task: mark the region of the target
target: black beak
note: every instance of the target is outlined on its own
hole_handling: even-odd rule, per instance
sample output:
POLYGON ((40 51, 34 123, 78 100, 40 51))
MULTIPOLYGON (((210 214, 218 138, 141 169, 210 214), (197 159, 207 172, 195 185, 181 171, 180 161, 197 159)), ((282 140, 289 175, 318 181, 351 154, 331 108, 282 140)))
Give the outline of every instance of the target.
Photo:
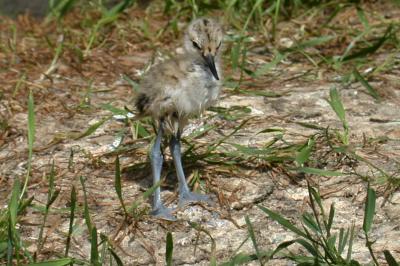
POLYGON ((205 60, 207 64, 207 65, 211 71, 211 72, 216 79, 217 80, 219 80, 219 77, 216 69, 214 60, 214 56, 213 56, 210 54, 206 55, 208 56, 203 56, 203 57, 205 60))

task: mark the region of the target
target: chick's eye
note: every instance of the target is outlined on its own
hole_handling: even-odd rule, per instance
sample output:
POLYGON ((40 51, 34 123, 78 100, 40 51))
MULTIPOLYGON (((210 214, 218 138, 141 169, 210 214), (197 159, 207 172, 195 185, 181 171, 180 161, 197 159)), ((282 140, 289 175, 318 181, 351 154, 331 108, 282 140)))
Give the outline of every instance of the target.
POLYGON ((194 41, 192 41, 193 46, 197 49, 200 50, 201 49, 199 45, 194 41))

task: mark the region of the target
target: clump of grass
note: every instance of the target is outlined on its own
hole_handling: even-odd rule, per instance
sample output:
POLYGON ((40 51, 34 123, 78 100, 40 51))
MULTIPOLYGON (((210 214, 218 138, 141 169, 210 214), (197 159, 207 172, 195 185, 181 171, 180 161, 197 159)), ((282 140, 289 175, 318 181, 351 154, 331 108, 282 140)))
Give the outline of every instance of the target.
MULTIPOLYGON (((295 239, 280 243, 273 251, 261 251, 256 242, 252 226, 248 217, 246 217, 246 222, 248 229, 249 236, 252 240, 255 251, 255 254, 248 254, 242 253, 236 254, 228 261, 221 265, 243 265, 251 261, 258 260, 262 266, 267 260, 272 260, 278 256, 285 258, 299 265, 362 265, 352 258, 353 246, 356 231, 354 223, 348 229, 342 228, 336 229, 334 225, 335 213, 335 208, 333 203, 327 213, 324 208, 321 198, 317 190, 308 184, 308 193, 311 210, 311 213, 304 213, 301 217, 301 227, 268 208, 263 206, 258 206, 269 218, 277 222, 286 229, 295 234, 295 239), (295 244, 300 245, 304 250, 302 253, 290 251, 287 248, 295 244)), ((375 192, 372 188, 368 187, 365 208, 363 227, 364 234, 366 238, 366 246, 370 252, 371 258, 375 265, 380 265, 372 248, 373 242, 369 241, 368 234, 372 226, 375 209, 375 203, 376 199, 375 192)), ((390 266, 399 265, 388 250, 384 250, 386 261, 390 266)))
MULTIPOLYGON (((335 213, 334 205, 332 204, 328 213, 324 209, 319 193, 309 185, 308 186, 310 205, 313 214, 306 213, 302 215, 302 229, 297 226, 277 213, 263 206, 258 207, 269 216, 268 217, 276 221, 284 227, 297 235, 297 239, 279 244, 272 254, 271 258, 277 253, 295 243, 299 244, 306 250, 309 255, 299 255, 291 253, 284 256, 296 263, 302 263, 308 265, 322 264, 333 265, 359 265, 361 264, 352 258, 352 249, 355 233, 355 229, 354 222, 351 227, 346 229, 342 228, 334 232, 333 228, 335 213), (347 255, 342 255, 346 250, 347 246, 347 255)), ((368 233, 371 228, 375 211, 375 203, 376 199, 374 190, 369 187, 366 200, 363 229, 366 239, 366 245, 375 264, 379 265, 372 248, 373 243, 368 240, 368 233)))
POLYGON ((55 178, 54 161, 50 170, 47 197, 47 201, 44 207, 43 218, 42 222, 39 227, 39 234, 37 244, 37 253, 32 255, 27 249, 27 245, 22 238, 19 229, 18 221, 28 207, 30 207, 34 197, 26 199, 27 187, 29 181, 35 133, 34 108, 33 94, 30 92, 28 102, 28 152, 29 150, 27 173, 23 187, 21 189, 21 184, 18 178, 15 179, 9 203, 6 210, 0 210, 0 261, 4 261, 8 265, 50 266, 59 266, 76 264, 79 265, 89 264, 94 265, 101 265, 108 261, 114 261, 119 265, 123 265, 121 260, 116 253, 106 236, 100 234, 101 242, 98 242, 98 233, 95 225, 91 218, 88 204, 84 177, 80 177, 84 198, 84 211, 83 213, 90 237, 91 249, 91 255, 88 261, 69 257, 70 246, 74 231, 74 221, 77 202, 76 190, 72 185, 70 205, 70 219, 69 228, 67 236, 64 256, 56 260, 50 260, 41 262, 37 262, 37 256, 41 251, 45 243, 44 230, 48 216, 52 205, 59 195, 60 190, 56 189, 55 178), (99 246, 102 246, 102 253, 99 252, 99 246))
POLYGON ((14 182, 10 200, 6 210, 0 211, 0 259, 5 258, 7 265, 13 265, 14 259, 18 265, 20 263, 27 257, 32 259, 32 257, 26 249, 25 245, 22 240, 17 226, 19 215, 23 213, 27 207, 31 204, 33 197, 26 199, 26 191, 31 172, 31 166, 33 151, 33 147, 35 136, 35 124, 34 103, 32 91, 30 91, 28 102, 28 157, 27 172, 23 187, 21 188, 20 180, 17 177, 14 182))
POLYGON ((76 2, 76 0, 60 0, 62 1, 56 0, 49 0, 49 9, 50 11, 48 16, 47 19, 49 21, 54 17, 55 19, 59 21, 61 19, 73 8, 76 2))
POLYGON ((15 179, 10 200, 6 210, 0 210, 0 260, 5 259, 7 265, 12 265, 15 263, 19 264, 23 262, 27 258, 32 260, 32 255, 27 251, 26 246, 22 239, 20 234, 18 225, 18 221, 20 217, 31 203, 34 197, 27 199, 20 199, 21 193, 21 185, 19 179, 15 179))
POLYGON ((88 42, 86 46, 86 48, 84 52, 84 55, 88 55, 89 52, 97 38, 100 29, 107 25, 112 23, 117 20, 119 16, 123 11, 134 3, 134 0, 124 0, 112 7, 113 8, 103 10, 102 15, 102 16, 94 25, 89 36, 88 42))

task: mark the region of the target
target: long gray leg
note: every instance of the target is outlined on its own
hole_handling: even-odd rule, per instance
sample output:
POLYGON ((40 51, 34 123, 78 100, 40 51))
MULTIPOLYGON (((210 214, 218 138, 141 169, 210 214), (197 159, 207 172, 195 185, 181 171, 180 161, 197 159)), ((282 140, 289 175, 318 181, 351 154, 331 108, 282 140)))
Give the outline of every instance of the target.
MULTIPOLYGON (((160 125, 158 130, 156 139, 152 148, 150 155, 152 169, 153 181, 153 185, 157 184, 160 180, 163 162, 163 156, 161 150, 161 143, 163 135, 163 123, 164 122, 160 121, 160 125)), ((172 209, 166 208, 162 202, 160 194, 161 190, 159 185, 155 190, 153 195, 153 199, 152 210, 151 214, 157 217, 168 220, 175 221, 176 219, 171 213, 172 209)))
POLYGON ((180 134, 180 130, 176 135, 171 137, 170 144, 170 148, 173 159, 179 183, 179 206, 183 206, 192 202, 210 202, 210 197, 206 195, 191 192, 187 184, 182 165, 181 158, 180 134))

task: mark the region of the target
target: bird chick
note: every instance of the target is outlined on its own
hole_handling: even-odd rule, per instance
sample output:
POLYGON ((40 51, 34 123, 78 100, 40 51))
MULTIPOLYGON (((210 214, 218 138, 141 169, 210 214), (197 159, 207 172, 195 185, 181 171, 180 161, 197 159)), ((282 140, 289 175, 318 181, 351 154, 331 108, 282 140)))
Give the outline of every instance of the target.
MULTIPOLYGON (((222 28, 219 23, 209 18, 201 18, 193 21, 188 27, 184 39, 184 53, 152 67, 142 80, 136 102, 136 107, 141 115, 151 116, 156 123, 158 129, 156 138, 150 154, 153 178, 153 184, 157 184, 160 178, 163 161, 163 156, 161 150, 161 142, 164 136, 169 139, 169 144, 179 183, 179 206, 185 205, 191 202, 210 201, 208 196, 191 192, 188 187, 182 166, 180 140, 183 129, 190 117, 201 113, 217 100, 221 85, 221 47, 223 36, 222 28)), ((161 218, 169 220, 176 220, 170 209, 165 207, 160 196, 160 188, 158 187, 153 194, 152 214, 161 218)))

